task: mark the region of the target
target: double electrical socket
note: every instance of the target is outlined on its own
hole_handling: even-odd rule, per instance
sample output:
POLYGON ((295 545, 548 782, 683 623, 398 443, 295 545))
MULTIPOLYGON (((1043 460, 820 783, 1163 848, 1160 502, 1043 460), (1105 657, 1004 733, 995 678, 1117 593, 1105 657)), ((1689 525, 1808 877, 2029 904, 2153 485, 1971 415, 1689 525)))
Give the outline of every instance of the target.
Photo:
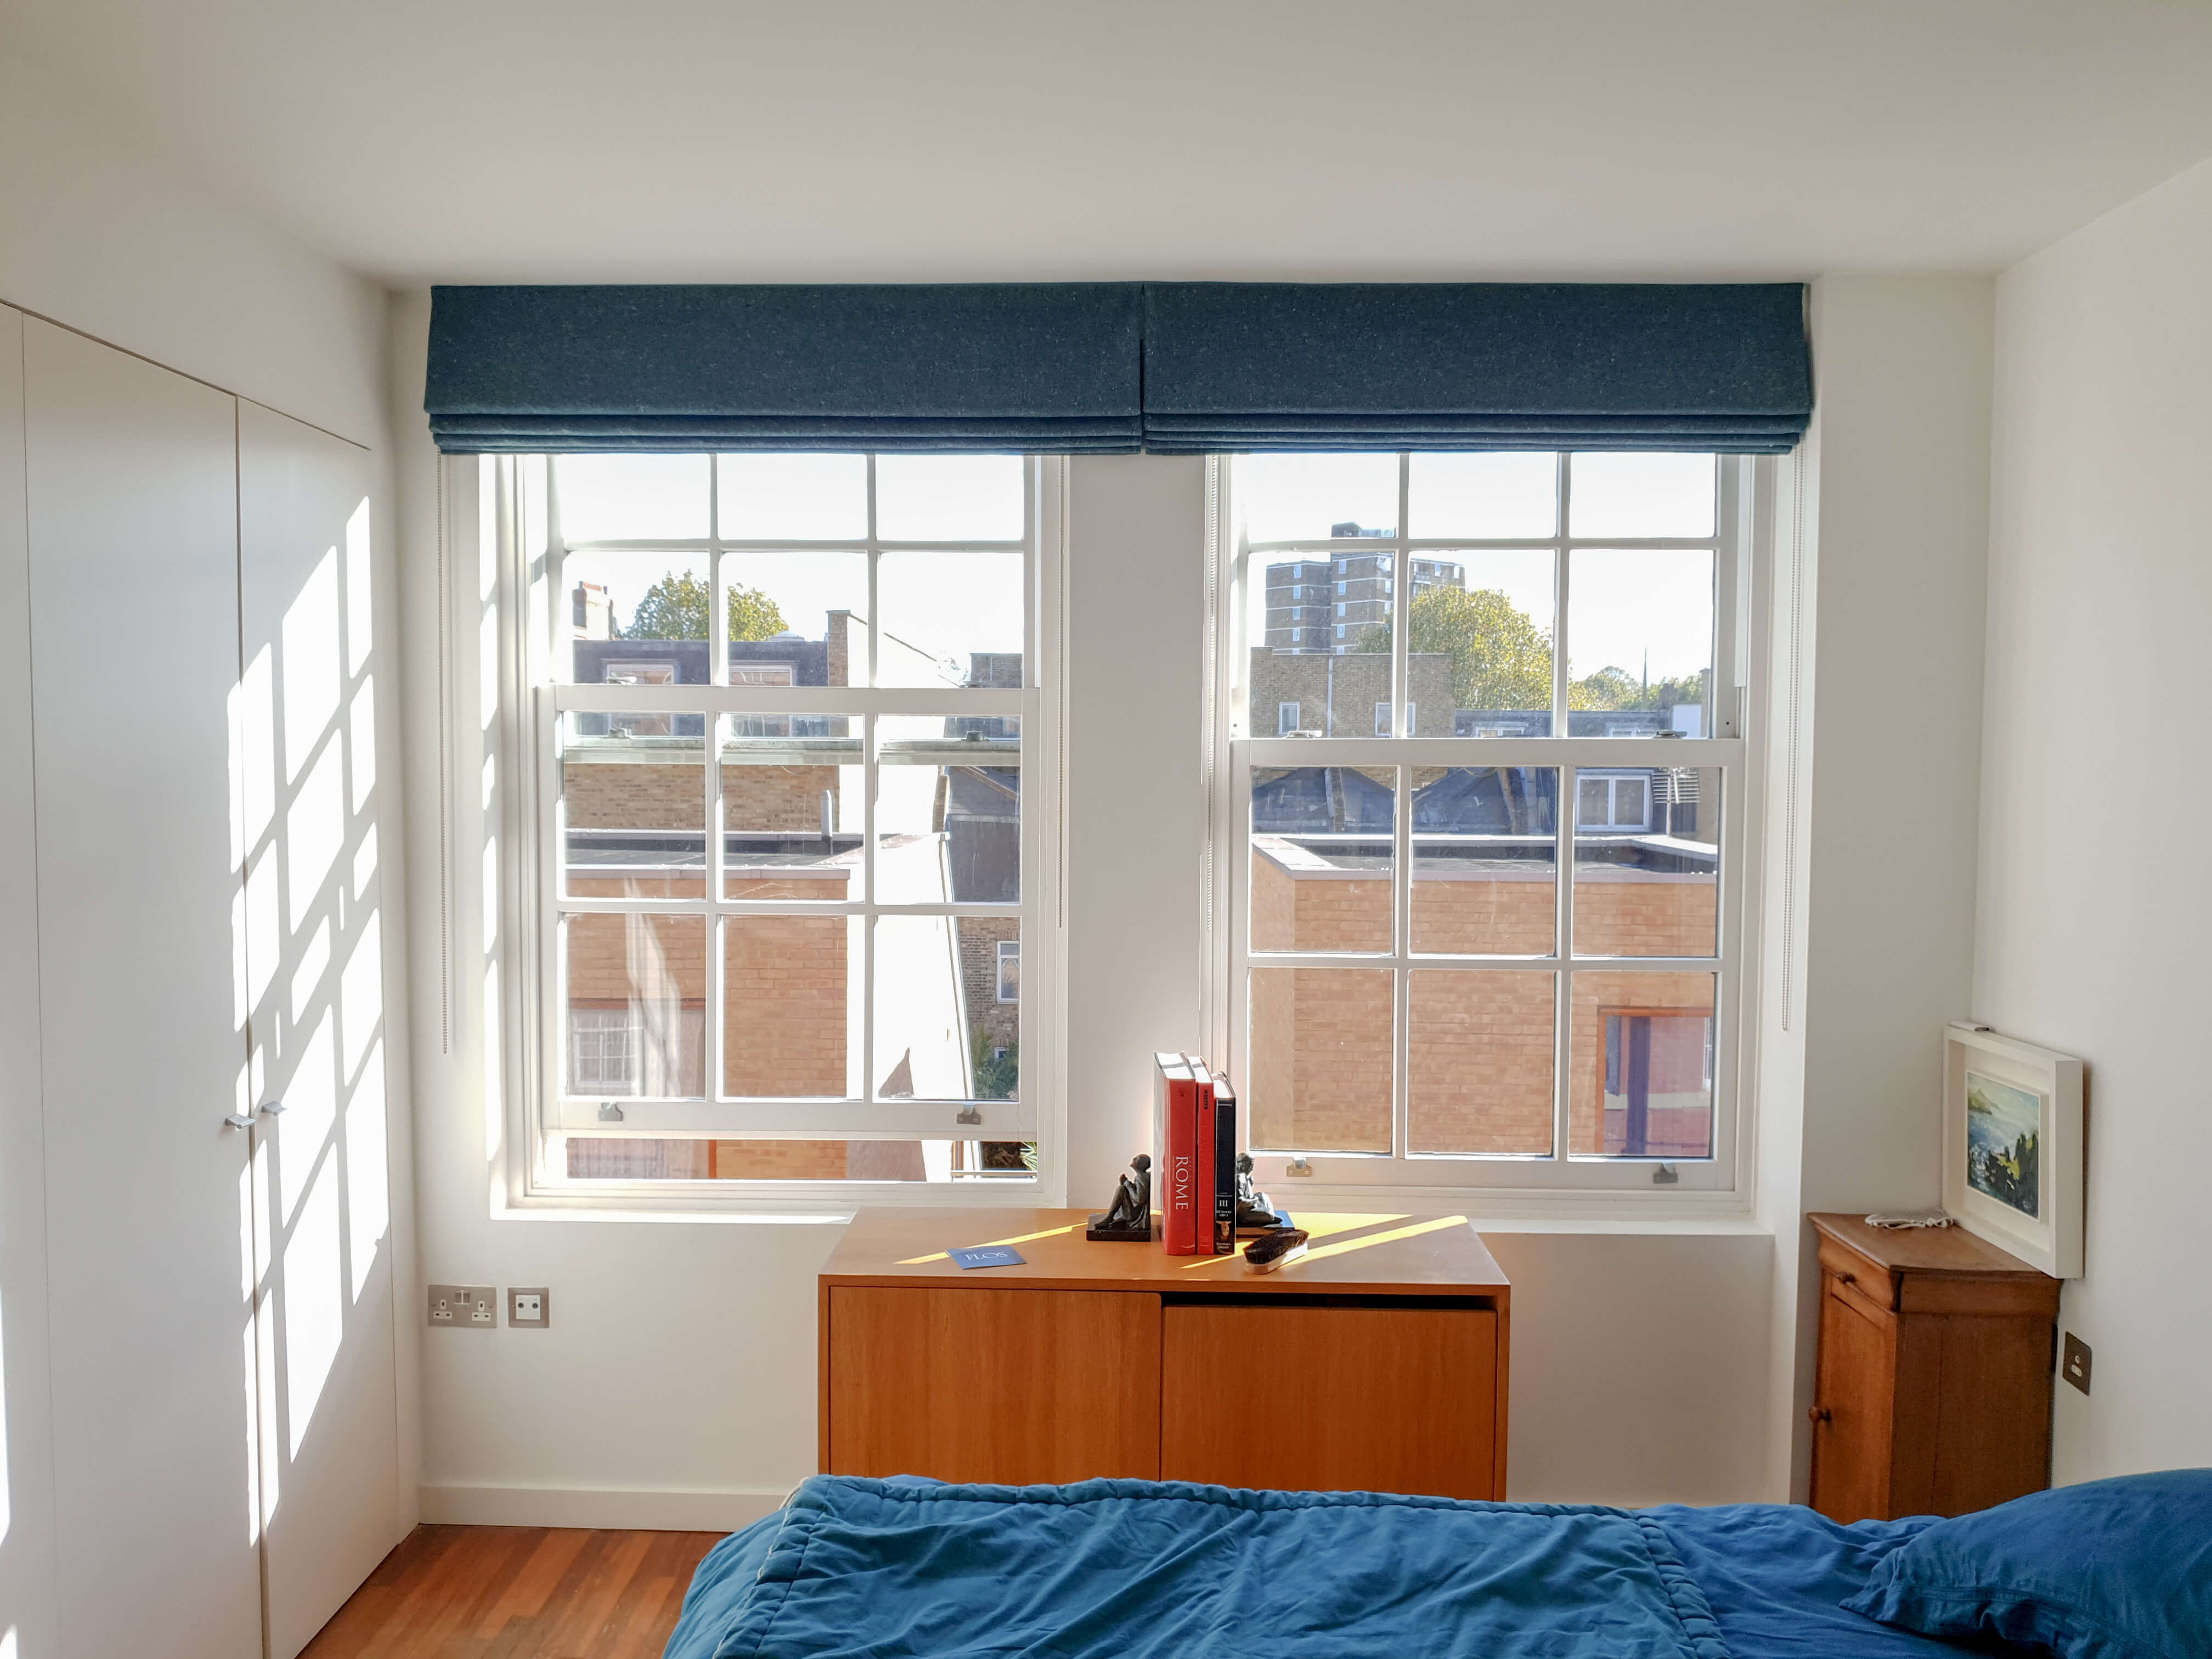
MULTIPOLYGON (((428 1286, 428 1316, 429 1325, 494 1329, 500 1323, 497 1313, 498 1294, 495 1286, 433 1285, 428 1286)), ((507 1293, 507 1324, 513 1328, 546 1328, 550 1323, 550 1291, 544 1287, 511 1287, 507 1293)))
POLYGON ((428 1321, 432 1326, 454 1326, 489 1328, 496 1328, 496 1292, 494 1286, 433 1285, 428 1286, 428 1321))

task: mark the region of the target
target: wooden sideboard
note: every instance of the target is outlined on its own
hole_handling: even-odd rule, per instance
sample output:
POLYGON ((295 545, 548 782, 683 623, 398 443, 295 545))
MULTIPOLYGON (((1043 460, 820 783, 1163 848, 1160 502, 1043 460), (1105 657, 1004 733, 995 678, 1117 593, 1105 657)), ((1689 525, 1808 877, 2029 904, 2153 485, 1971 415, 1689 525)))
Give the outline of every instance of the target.
POLYGON ((1086 1242, 1081 1211, 912 1209, 861 1211, 819 1276, 819 1468, 830 1474, 927 1475, 958 1482, 1060 1483, 1098 1476, 1185 1480, 1258 1488, 1388 1491, 1478 1498, 1503 1498, 1505 1480, 1510 1285, 1481 1240, 1462 1216, 1300 1215, 1313 1240, 1310 1255, 1273 1274, 1254 1275, 1240 1255, 1171 1258, 1156 1245, 1086 1242), (1010 1242, 1026 1259, 1018 1266, 962 1271, 945 1257, 948 1249, 1010 1242))
POLYGON ((1872 1229, 1858 1215, 1811 1214, 1818 1237, 1821 1285, 1810 1499, 1813 1507, 1836 1522, 1968 1513, 2048 1486, 2054 1335, 2060 1283, 1962 1229, 1872 1229))

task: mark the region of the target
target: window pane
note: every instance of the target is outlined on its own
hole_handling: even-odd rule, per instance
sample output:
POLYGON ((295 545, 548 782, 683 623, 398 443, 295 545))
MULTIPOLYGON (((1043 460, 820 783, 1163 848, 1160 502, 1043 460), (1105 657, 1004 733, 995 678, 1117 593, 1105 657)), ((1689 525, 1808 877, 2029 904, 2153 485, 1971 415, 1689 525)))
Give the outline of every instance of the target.
POLYGON ((1255 951, 1389 951, 1394 936, 1392 879, 1395 810, 1394 769, 1255 768, 1252 774, 1250 948, 1255 951))
POLYGON ((976 1167, 968 1169, 969 1142, 757 1139, 607 1138, 567 1135, 562 1159, 570 1179, 755 1181, 863 1180, 914 1182, 1007 1178, 984 1165, 980 1154, 971 1158, 976 1167))
POLYGON ((730 683, 854 686, 866 684, 866 556, 863 553, 739 553, 726 556, 722 566, 728 621, 730 683))
POLYGON ((708 635, 710 600, 705 555, 617 551, 571 554, 562 561, 562 580, 568 596, 563 615, 571 645, 571 678, 579 684, 707 684, 710 678, 708 635))
POLYGON ((858 1094, 862 918, 850 916, 747 915, 723 919, 725 1032, 723 1092, 737 1097, 846 1097, 858 1094))
POLYGON ((706 917, 693 915, 588 915, 564 918, 564 1040, 568 1089, 571 1095, 632 1097, 697 1097, 704 1093, 706 917))
POLYGON ((1602 972, 1575 975, 1572 992, 1571 1152, 1575 1155, 1703 1159, 1712 1156, 1715 980, 1711 974, 1602 972))
POLYGON ((1020 741, 1018 720, 1008 716, 879 716, 877 725, 879 766, 876 817, 876 899, 879 903, 1018 902, 1020 895, 1020 741))
POLYGON ((1557 455, 1550 452, 1474 453, 1419 453, 1409 456, 1409 535, 1424 539, 1464 537, 1472 538, 1550 538, 1557 533, 1557 455))
POLYGON ((1236 458, 1236 481, 1248 539, 1253 544, 1395 535, 1398 508, 1398 460, 1396 455, 1379 453, 1248 454, 1236 458))
POLYGON ((1550 736, 1552 726, 1555 554, 1549 549, 1419 554, 1413 556, 1408 681, 1414 708, 1413 736, 1550 736))
MULTIPOLYGON (((1378 735, 1377 707, 1387 709, 1392 695, 1390 652, 1394 572, 1391 556, 1364 551, 1274 561, 1256 568, 1248 586, 1251 641, 1249 681, 1254 736, 1283 735, 1284 704, 1297 704, 1297 731, 1318 736, 1369 737, 1378 735)), ((1425 688, 1430 690, 1431 714, 1420 728, 1424 736, 1448 730, 1448 671, 1437 668, 1414 680, 1417 705, 1425 688)))
POLYGON ((726 541, 865 540, 866 534, 866 460, 864 454, 727 454, 719 458, 718 502, 720 538, 726 541))
MULTIPOLYGON (((996 1002, 995 945, 1001 939, 1018 938, 1017 919, 884 915, 875 922, 875 1068, 878 1096, 889 1099, 1008 1101, 1017 1086, 1017 1006, 996 1002)), ((987 1127, 993 1115, 988 1104, 981 1109, 987 1127)))
POLYGON ((560 455, 554 459, 554 481, 563 543, 640 540, 705 540, 709 535, 708 457, 698 454, 560 455))
POLYGON ((1693 737, 1711 735, 1705 710, 1712 653, 1714 559, 1710 550, 1574 550, 1570 556, 1569 670, 1570 736, 1655 736, 1664 730, 1693 737))
POLYGON ((1019 456, 975 455, 879 455, 877 461, 878 536, 882 541, 1018 541, 1024 533, 1023 461, 1019 456))
POLYGON ((706 895, 705 717, 702 714, 634 715, 568 712, 562 714, 560 761, 565 879, 562 891, 570 896, 702 898, 706 895))
POLYGON ((1576 453, 1571 459, 1571 534, 1577 538, 1705 538, 1714 534, 1716 504, 1716 458, 1710 454, 1626 452, 1576 453))
POLYGON ((1413 778, 1412 949, 1423 953, 1547 955, 1553 953, 1557 927, 1556 817, 1559 772, 1555 768, 1418 769, 1413 778))
POLYGON ((1019 927, 1018 918, 965 916, 956 919, 955 933, 960 957, 962 1000, 969 1043, 972 1095, 981 1099, 1018 1100, 1019 927))
POLYGON ((878 658, 878 684, 906 687, 1020 686, 1021 683, 1024 599, 1023 556, 1014 553, 895 551, 879 556, 878 589, 882 621, 878 658))
POLYGON ((1721 774, 1717 768, 1577 771, 1574 910, 1575 949, 1577 956, 1709 957, 1717 950, 1721 774))
POLYGON ((862 755, 859 718, 845 715, 779 713, 724 714, 719 723, 724 829, 725 896, 730 899, 855 901, 860 898, 862 755))
POLYGON ((1549 1156, 1553 1147, 1555 975, 1548 973, 1416 971, 1409 974, 1408 1144, 1413 1152, 1549 1156))
POLYGON ((1249 1085, 1252 1146, 1265 1151, 1387 1152, 1391 1150, 1393 974, 1388 969, 1255 968, 1249 971, 1249 1085))

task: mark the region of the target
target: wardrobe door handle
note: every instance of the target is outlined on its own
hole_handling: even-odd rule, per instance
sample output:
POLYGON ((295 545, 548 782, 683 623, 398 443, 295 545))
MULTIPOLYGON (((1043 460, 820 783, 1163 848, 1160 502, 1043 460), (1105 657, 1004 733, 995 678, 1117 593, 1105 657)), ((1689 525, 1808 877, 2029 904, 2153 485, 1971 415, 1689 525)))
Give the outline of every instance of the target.
POLYGON ((253 1121, 252 1117, 242 1114, 232 1113, 225 1115, 223 1122, 228 1127, 242 1129, 250 1129, 252 1126, 253 1121))

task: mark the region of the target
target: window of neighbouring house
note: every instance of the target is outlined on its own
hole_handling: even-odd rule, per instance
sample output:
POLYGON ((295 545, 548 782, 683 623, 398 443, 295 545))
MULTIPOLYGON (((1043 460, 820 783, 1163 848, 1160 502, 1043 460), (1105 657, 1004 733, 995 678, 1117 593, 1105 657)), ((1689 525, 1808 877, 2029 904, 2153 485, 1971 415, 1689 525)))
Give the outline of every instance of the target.
POLYGON ((526 685, 504 712, 533 822, 515 931, 527 943, 511 1007, 531 1036, 523 1079, 542 1188, 591 1192, 611 1183, 710 1182, 705 1191, 773 1195, 796 1182, 862 1183, 839 1201, 933 1184, 1034 1182, 1039 1116, 1056 1103, 1055 1081, 1021 1059, 1055 1052, 1047 1000, 1019 997, 1021 940, 1044 929, 1056 834, 1023 780, 1056 757, 1056 635, 1042 626, 1058 574, 1045 533, 1058 468, 1013 455, 623 454, 505 458, 484 463, 516 503, 504 552, 518 619, 514 648, 526 685))
POLYGON ((1212 925, 1219 1029, 1264 1176, 1299 1158, 1322 1189, 1387 1182, 1449 1188, 1648 1188, 1711 1191, 1734 1183, 1742 898, 1751 837, 1742 780, 1759 627, 1746 599, 1755 549, 1737 533, 1756 462, 1704 453, 1496 452, 1241 455, 1222 462, 1224 545, 1218 805, 1232 878, 1212 925), (1315 645, 1264 630, 1260 595, 1276 568, 1330 554, 1345 582, 1346 622, 1315 645), (1308 736, 1293 742, 1247 715, 1296 701, 1308 736))

